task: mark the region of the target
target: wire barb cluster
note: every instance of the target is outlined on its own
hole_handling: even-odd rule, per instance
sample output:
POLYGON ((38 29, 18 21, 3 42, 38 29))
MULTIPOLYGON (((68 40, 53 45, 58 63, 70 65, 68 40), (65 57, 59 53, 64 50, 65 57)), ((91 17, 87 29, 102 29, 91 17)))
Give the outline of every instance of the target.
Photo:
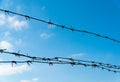
POLYGON ((13 64, 22 63, 28 63, 26 64, 30 65, 34 63, 45 63, 50 65, 51 66, 55 64, 68 64, 73 66, 78 65, 86 67, 90 67, 97 68, 104 70, 108 70, 108 71, 116 73, 120 73, 120 66, 115 65, 107 64, 100 62, 91 61, 79 60, 71 58, 57 57, 52 58, 40 57, 31 56, 19 53, 18 51, 18 53, 14 52, 9 52, 4 49, 0 49, 0 53, 12 54, 12 55, 20 57, 25 57, 29 59, 30 60, 20 61, 0 61, 0 63, 12 63, 12 65, 13 67, 13 64))
POLYGON ((52 25, 59 27, 63 29, 66 29, 72 31, 84 33, 92 35, 106 39, 116 42, 120 43, 120 40, 118 40, 114 38, 112 38, 108 36, 95 33, 87 31, 88 30, 80 30, 70 27, 68 27, 64 25, 59 24, 49 21, 48 21, 34 17, 28 15, 17 13, 12 11, 1 9, 0 10, 1 11, 5 12, 5 14, 7 14, 11 13, 12 14, 21 16, 25 18, 26 20, 31 19, 41 22, 52 25))

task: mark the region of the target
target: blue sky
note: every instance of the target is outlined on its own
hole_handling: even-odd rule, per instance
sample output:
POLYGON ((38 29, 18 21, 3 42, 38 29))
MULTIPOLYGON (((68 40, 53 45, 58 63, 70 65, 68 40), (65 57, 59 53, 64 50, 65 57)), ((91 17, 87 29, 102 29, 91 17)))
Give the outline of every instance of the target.
MULTIPOLYGON (((72 32, 64 29, 59 28, 55 26, 51 26, 37 21, 31 20, 25 20, 25 18, 13 15, 12 14, 6 15, 2 12, 0 12, 0 48, 5 48, 9 51, 19 51, 19 50, 23 53, 28 54, 33 56, 48 57, 54 57, 58 56, 67 57, 72 57, 77 59, 90 60, 100 61, 106 63, 114 64, 119 65, 120 59, 119 61, 120 55, 120 43, 112 42, 112 41, 97 37, 83 33, 72 32)), ((13 2, 10 0, 0 0, 0 8, 9 10, 25 14, 45 20, 49 20, 53 22, 71 27, 78 29, 87 30, 91 32, 98 33, 103 35, 107 35, 116 39, 120 40, 120 33, 119 35, 120 29, 120 0, 14 0, 13 2)), ((75 66, 73 67, 69 65, 56 65, 50 66, 46 64, 32 64, 30 67, 25 64, 19 64, 12 68, 10 64, 0 64, 0 82, 49 82, 87 82, 120 82, 119 74, 115 74, 107 71, 103 71, 99 69, 87 68, 80 66, 75 66)), ((13 56, 11 56, 7 55, 0 55, 0 60, 15 60, 20 59, 13 56)))

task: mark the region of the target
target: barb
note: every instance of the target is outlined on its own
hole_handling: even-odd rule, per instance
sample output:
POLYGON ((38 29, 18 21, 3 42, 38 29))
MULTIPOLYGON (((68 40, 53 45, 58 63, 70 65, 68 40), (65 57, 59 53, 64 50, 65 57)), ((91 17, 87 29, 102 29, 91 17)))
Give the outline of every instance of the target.
POLYGON ((23 54, 22 54, 18 52, 19 53, 13 52, 9 52, 3 49, 0 49, 1 54, 2 53, 11 54, 15 56, 21 57, 25 57, 31 59, 27 61, 0 61, 0 63, 12 63, 13 66, 13 64, 22 63, 28 63, 26 64, 31 65, 33 63, 46 63, 50 65, 50 66, 56 64, 69 64, 73 66, 78 65, 85 66, 83 67, 88 67, 99 68, 103 70, 107 70, 111 72, 118 73, 120 73, 120 66, 115 65, 107 64, 100 62, 91 61, 79 60, 71 58, 57 57, 50 58, 42 57, 38 57, 30 56, 23 54))
POLYGON ((1 9, 0 10, 1 11, 5 12, 5 14, 7 14, 11 13, 12 14, 21 16, 25 18, 26 20, 31 19, 41 22, 52 25, 59 27, 63 29, 66 29, 72 31, 84 33, 92 35, 106 39, 110 40, 114 42, 120 43, 120 40, 118 40, 114 38, 112 38, 108 36, 95 33, 87 31, 88 30, 79 30, 74 28, 68 27, 64 25, 59 24, 49 21, 48 21, 34 17, 23 14, 17 13, 12 11, 1 9))

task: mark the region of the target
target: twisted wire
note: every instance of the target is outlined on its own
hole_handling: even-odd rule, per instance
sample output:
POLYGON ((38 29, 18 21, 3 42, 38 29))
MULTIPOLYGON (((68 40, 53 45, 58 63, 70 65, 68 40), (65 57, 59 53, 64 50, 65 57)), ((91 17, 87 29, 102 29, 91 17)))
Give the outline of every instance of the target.
POLYGON ((120 43, 120 40, 118 40, 114 38, 108 37, 110 36, 103 35, 96 33, 91 32, 86 30, 79 30, 72 27, 68 27, 64 25, 59 24, 49 21, 48 21, 34 17, 27 15, 18 13, 11 11, 3 9, 0 9, 0 11, 2 11, 6 13, 4 14, 9 14, 9 13, 20 16, 25 17, 26 20, 31 19, 41 22, 52 25, 65 29, 72 31, 84 33, 92 35, 106 39, 110 40, 114 42, 120 43))
POLYGON ((40 57, 31 56, 19 53, 18 51, 18 53, 14 52, 9 52, 4 49, 0 49, 1 54, 2 53, 11 54, 15 56, 21 57, 25 57, 30 59, 31 60, 23 61, 0 61, 0 63, 10 63, 14 64, 21 63, 27 63, 29 65, 33 63, 46 63, 50 65, 57 64, 69 64, 73 66, 78 65, 86 67, 90 67, 97 68, 104 70, 108 70, 108 71, 116 73, 120 73, 120 66, 115 65, 107 64, 100 62, 91 61, 79 60, 71 58, 57 57, 52 58, 40 57))
MULTIPOLYGON (((34 63, 40 63, 49 64, 51 66, 55 64, 69 64, 73 66, 73 64, 70 62, 63 61, 59 62, 55 61, 57 62, 53 61, 39 61, 33 60, 35 61, 29 60, 25 60, 27 61, 0 61, 0 63, 11 63, 13 67, 13 64, 24 63, 28 64, 29 66, 34 63)), ((112 69, 101 66, 95 66, 92 64, 88 64, 82 63, 74 62, 74 65, 79 65, 86 67, 89 67, 87 66, 95 68, 99 68, 103 70, 108 70, 109 72, 120 73, 120 71, 119 71, 112 69)))

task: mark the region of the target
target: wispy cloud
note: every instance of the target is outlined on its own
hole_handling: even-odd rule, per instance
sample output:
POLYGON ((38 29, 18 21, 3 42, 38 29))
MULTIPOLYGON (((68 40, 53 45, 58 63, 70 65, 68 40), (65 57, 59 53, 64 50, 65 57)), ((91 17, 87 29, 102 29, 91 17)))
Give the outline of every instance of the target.
POLYGON ((80 53, 76 54, 72 54, 71 57, 81 57, 85 55, 85 53, 80 53))
POLYGON ((43 33, 41 33, 40 36, 42 39, 47 39, 53 36, 53 34, 43 33))
POLYGON ((9 42, 4 40, 0 42, 0 49, 6 49, 11 51, 12 49, 13 51, 13 45, 9 42))
POLYGON ((0 42, 0 48, 2 49, 6 49, 10 51, 14 51, 16 48, 14 47, 18 46, 16 47, 24 46, 24 42, 23 42, 22 38, 13 37, 11 33, 8 31, 4 31, 6 32, 2 32, 1 35, 2 36, 0 42))
POLYGON ((33 78, 32 81, 39 81, 39 78, 33 78))
POLYGON ((13 38, 10 32, 9 31, 5 31, 1 33, 2 38, 0 39, 7 41, 11 41, 13 38))
POLYGON ((19 20, 17 16, 9 16, 4 14, 0 14, 0 26, 5 26, 9 28, 9 29, 13 29, 17 31, 22 29, 23 28, 27 27, 28 25, 27 21, 19 20))
POLYGON ((19 82, 38 82, 39 80, 39 78, 34 78, 30 80, 22 80, 19 82))
POLYGON ((0 25, 4 25, 6 21, 5 22, 6 18, 4 14, 0 14, 0 25))
MULTIPOLYGON (((26 21, 21 20, 17 17, 19 16, 15 16, 5 15, 3 11, 3 13, 0 13, 0 26, 3 26, 1 27, 6 26, 11 29, 17 30, 17 31, 22 29, 28 26, 28 22, 26 21)), ((1 8, 6 9, 13 8, 11 7, 15 8, 16 11, 18 11, 22 8, 21 7, 20 5, 14 5, 13 1, 12 3, 11 0, 1 0, 0 5, 1 8)))
POLYGON ((7 20, 8 18, 8 23, 11 29, 12 28, 16 30, 20 30, 25 27, 27 26, 27 22, 26 21, 22 21, 18 20, 19 19, 15 16, 8 16, 7 20))
POLYGON ((0 76, 6 76, 10 75, 19 74, 24 72, 30 70, 30 67, 26 65, 17 66, 13 67, 11 65, 5 64, 7 65, 0 65, 0 76))
POLYGON ((10 0, 1 0, 1 2, 0 7, 3 8, 7 8, 7 9, 11 7, 13 4, 14 3, 10 0))
MULTIPOLYGON (((8 14, 3 12, 0 12, 0 27, 1 31, 0 38, 1 36, 0 44, 0 48, 4 48, 10 51, 13 51, 17 45, 17 48, 19 45, 20 47, 22 43, 23 46, 22 42, 22 38, 14 37, 13 31, 17 31, 17 32, 26 28, 27 26, 28 28, 28 22, 25 20, 20 19, 20 17, 15 15, 8 14)), ((9 9, 7 10, 14 8, 13 10, 18 11, 20 11, 22 6, 19 4, 13 4, 15 3, 10 1, 12 0, 1 0, 0 3, 0 7, 4 9, 9 9)))
POLYGON ((31 82, 28 80, 22 80, 19 82, 31 82))

